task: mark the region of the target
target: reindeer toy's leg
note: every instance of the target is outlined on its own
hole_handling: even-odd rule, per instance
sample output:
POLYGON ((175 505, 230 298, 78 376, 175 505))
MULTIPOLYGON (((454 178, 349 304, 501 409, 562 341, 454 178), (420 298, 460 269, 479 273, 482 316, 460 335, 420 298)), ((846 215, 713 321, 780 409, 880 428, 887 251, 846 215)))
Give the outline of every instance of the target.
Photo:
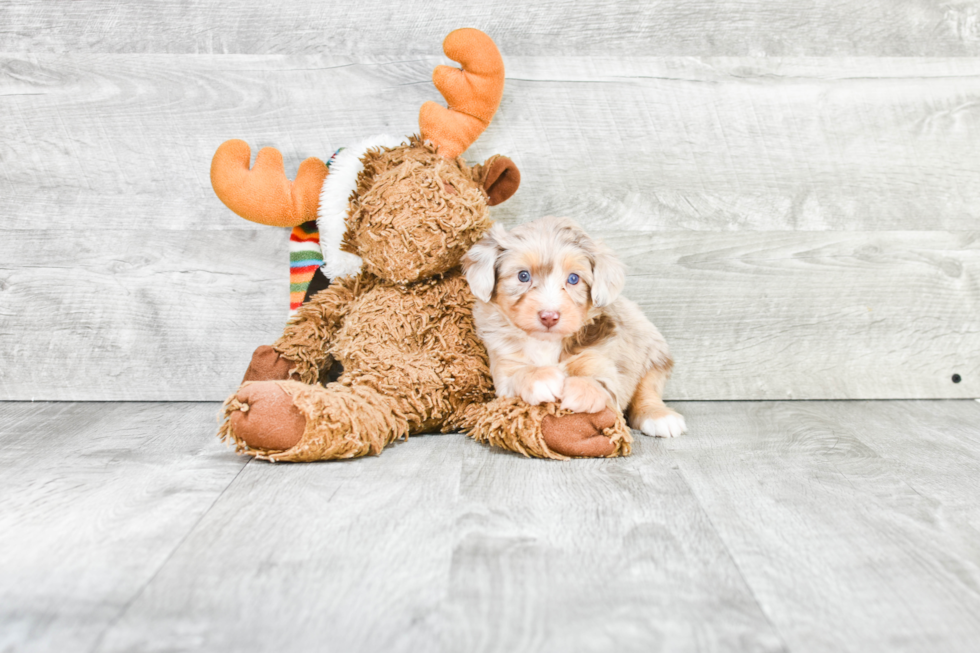
MULTIPOLYGON (((222 435, 242 452, 267 460, 296 462, 348 458, 380 453, 384 447, 416 430, 423 419, 410 406, 362 386, 331 383, 324 387, 288 381, 246 382, 226 403, 222 435)), ((617 457, 631 454, 631 433, 622 416, 609 410, 593 414, 569 414, 554 404, 531 406, 516 398, 500 398, 488 403, 468 406, 456 424, 475 440, 528 456, 563 460, 574 457, 617 457)))
POLYGON ((327 352, 331 339, 343 321, 354 297, 368 288, 372 282, 362 277, 337 281, 304 304, 286 327, 283 335, 270 347, 260 347, 254 354, 242 385, 225 403, 224 420, 219 435, 244 453, 268 459, 302 461, 352 457, 378 452, 390 442, 409 433, 409 420, 399 403, 367 387, 332 382, 325 387, 316 385, 323 370, 329 368, 331 359, 327 352))
POLYGON ((296 381, 246 382, 233 397, 226 402, 226 420, 222 433, 243 452, 267 460, 300 462, 349 458, 378 453, 389 443, 408 435, 411 423, 396 401, 367 387, 331 383, 326 386, 307 385, 296 381))
POLYGON ((458 424, 474 440, 529 456, 564 460, 573 457, 613 457, 630 455, 632 439, 631 432, 622 415, 608 409, 594 414, 573 414, 563 410, 556 404, 529 405, 519 398, 498 398, 486 404, 469 406, 462 411, 458 424))

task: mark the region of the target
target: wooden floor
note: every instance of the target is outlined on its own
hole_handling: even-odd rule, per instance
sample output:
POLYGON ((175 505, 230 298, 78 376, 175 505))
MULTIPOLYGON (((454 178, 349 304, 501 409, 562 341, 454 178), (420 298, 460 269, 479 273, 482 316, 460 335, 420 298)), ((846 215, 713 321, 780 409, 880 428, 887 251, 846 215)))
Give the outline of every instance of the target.
POLYGON ((902 402, 715 402, 674 404, 687 415, 690 434, 672 441, 640 438, 632 458, 560 463, 527 459, 483 447, 459 435, 423 436, 394 446, 380 457, 337 463, 274 465, 240 458, 214 439, 217 403, 0 403, 0 651, 648 651, 977 651, 980 630, 980 404, 969 400, 902 402))

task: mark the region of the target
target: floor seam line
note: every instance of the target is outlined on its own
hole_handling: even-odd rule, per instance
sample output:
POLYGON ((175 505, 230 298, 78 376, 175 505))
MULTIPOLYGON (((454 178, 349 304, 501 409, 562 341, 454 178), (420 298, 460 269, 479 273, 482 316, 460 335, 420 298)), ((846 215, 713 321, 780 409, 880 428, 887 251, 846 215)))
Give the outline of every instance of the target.
POLYGON ((678 473, 691 494, 695 498, 702 513, 706 518, 711 529, 724 547, 725 552, 745 586, 749 591, 753 601, 781 643, 783 651, 790 653, 790 649, 781 631, 773 622, 770 616, 761 603, 753 586, 750 584, 732 552, 729 544, 722 536, 701 499, 685 475, 683 469, 673 451, 668 450, 676 465, 678 473))
POLYGON ((140 588, 121 608, 116 616, 103 630, 90 649, 90 653, 95 653, 101 646, 106 636, 119 622, 133 605, 145 592, 171 560, 175 554, 184 544, 190 536, 234 483, 243 471, 254 459, 250 457, 236 474, 215 498, 208 507, 187 531, 145 583, 140 588))

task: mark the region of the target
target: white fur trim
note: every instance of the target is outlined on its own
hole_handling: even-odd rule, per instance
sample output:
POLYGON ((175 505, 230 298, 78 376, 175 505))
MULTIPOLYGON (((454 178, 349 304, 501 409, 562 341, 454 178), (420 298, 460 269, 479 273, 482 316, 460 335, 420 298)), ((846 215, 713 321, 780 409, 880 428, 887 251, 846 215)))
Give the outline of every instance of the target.
POLYGON ((346 229, 346 221, 349 211, 349 200, 356 187, 358 174, 364 169, 360 158, 370 149, 380 147, 395 147, 403 143, 405 139, 384 135, 380 135, 365 140, 353 147, 343 149, 335 156, 322 186, 317 216, 320 244, 324 263, 322 268, 328 279, 357 275, 362 267, 362 258, 340 249, 346 229))

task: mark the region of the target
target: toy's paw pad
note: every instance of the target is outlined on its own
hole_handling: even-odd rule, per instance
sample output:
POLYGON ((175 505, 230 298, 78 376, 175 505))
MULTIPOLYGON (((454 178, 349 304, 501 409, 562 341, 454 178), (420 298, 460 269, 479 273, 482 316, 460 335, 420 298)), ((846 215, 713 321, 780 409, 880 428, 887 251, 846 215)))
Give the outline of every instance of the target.
POLYGON ((584 377, 567 377, 563 385, 561 408, 570 410, 576 413, 598 413, 606 407, 608 396, 606 392, 591 379, 584 377))
POLYGON ((549 415, 544 418, 541 425, 542 436, 551 450, 563 455, 573 457, 601 457, 613 454, 616 448, 612 441, 601 432, 614 426, 617 420, 616 414, 608 408, 596 413, 579 413, 557 417, 549 415))
POLYGON ((686 432, 686 423, 684 417, 674 411, 669 409, 661 415, 644 419, 640 425, 639 430, 646 435, 651 436, 670 438, 677 437, 686 432))
POLYGON ((306 426, 306 418, 294 405, 291 397, 274 381, 264 381, 247 384, 240 388, 236 394, 236 398, 243 407, 230 415, 232 433, 250 447, 258 449, 285 450, 291 448, 300 441, 306 426))
POLYGON ((271 346, 262 345, 255 350, 242 382, 251 381, 284 380, 290 379, 290 372, 295 364, 279 355, 271 346))
POLYGON ((560 401, 565 380, 564 374, 555 367, 540 367, 527 380, 520 394, 521 398, 530 405, 538 405, 543 403, 560 401))

